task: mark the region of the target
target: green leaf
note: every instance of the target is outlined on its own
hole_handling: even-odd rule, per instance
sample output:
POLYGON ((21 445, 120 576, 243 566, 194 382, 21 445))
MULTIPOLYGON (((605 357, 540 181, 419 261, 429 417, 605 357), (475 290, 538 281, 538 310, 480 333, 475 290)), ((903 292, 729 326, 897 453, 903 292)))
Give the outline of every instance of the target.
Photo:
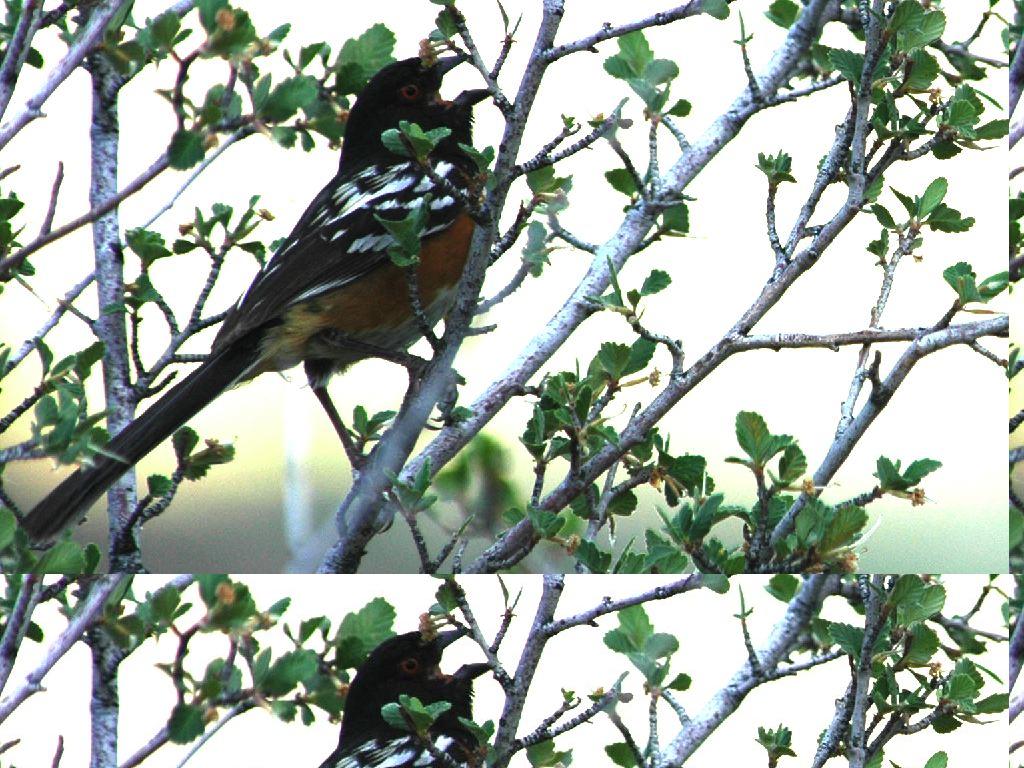
POLYGON ((157 474, 152 474, 147 479, 147 485, 148 493, 155 498, 161 498, 169 494, 173 487, 171 479, 166 476, 157 474))
POLYGON ((686 234, 689 230, 688 208, 685 203, 677 203, 664 210, 661 216, 661 226, 669 235, 686 234))
POLYGON ((205 729, 204 710, 200 707, 179 703, 173 708, 168 724, 169 739, 174 743, 183 744, 190 743, 203 734, 205 729))
POLYGON ((44 553, 32 569, 34 573, 58 573, 66 575, 79 575, 85 570, 85 559, 83 551, 80 545, 70 540, 64 540, 58 542, 44 553))
POLYGON ((750 458, 755 468, 761 468, 777 454, 793 443, 792 437, 787 435, 771 435, 764 420, 757 412, 741 412, 736 415, 736 439, 743 450, 750 458))
POLYGON ((643 73, 643 79, 649 83, 660 85, 668 83, 679 75, 679 70, 678 65, 669 60, 663 59, 655 59, 647 64, 643 73))
POLYGON ((940 11, 935 11, 925 14, 921 19, 905 29, 900 30, 897 35, 897 46, 900 50, 907 51, 925 46, 939 39, 945 30, 946 20, 944 14, 940 11))
POLYGON ((608 756, 614 763, 622 768, 636 768, 637 764, 635 756, 631 748, 624 742, 617 742, 606 746, 605 751, 608 756))
POLYGON ((13 542, 17 526, 17 520, 12 511, 0 504, 0 550, 6 549, 13 542))
POLYGON ((867 513, 862 507, 854 506, 846 506, 838 509, 832 519, 827 526, 821 541, 820 547, 823 552, 830 552, 853 543, 855 535, 867 525, 867 513))
POLYGON ((526 178, 529 187, 534 194, 544 194, 553 193, 563 189, 568 181, 568 177, 555 177, 555 170, 553 166, 545 166, 527 174, 526 178))
POLYGON ((577 561, 584 565, 592 574, 607 574, 611 565, 612 558, 611 554, 602 550, 590 540, 582 540, 577 549, 575 555, 577 561))
POLYGON ((275 660, 265 676, 260 682, 260 688, 267 696, 280 696, 286 694, 299 684, 309 679, 318 672, 318 658, 313 651, 301 649, 286 653, 275 660))
POLYGON ((976 276, 969 263, 959 262, 943 270, 943 278, 956 292, 961 305, 965 305, 971 302, 977 302, 982 300, 975 281, 976 276))
POLYGON ((138 255, 144 265, 148 266, 157 260, 171 255, 171 251, 167 249, 164 239, 159 233, 141 228, 132 228, 126 234, 126 243, 130 249, 138 255))
POLYGON ((925 11, 917 0, 903 0, 895 9, 888 23, 888 31, 893 33, 907 28, 914 27, 920 24, 925 15, 925 11))
POLYGON ((941 751, 934 754, 925 764, 924 768, 947 768, 948 760, 948 755, 944 752, 941 751))
POLYGON ((179 129, 172 137, 168 150, 169 163, 172 168, 183 170, 193 167, 201 161, 205 154, 204 139, 201 132, 183 129, 179 129))
POLYGON ((630 361, 631 353, 631 348, 623 344, 612 342, 602 344, 597 355, 597 359, 602 369, 614 380, 618 380, 623 376, 630 361))
POLYGON ((622 79, 641 77, 646 67, 653 59, 653 53, 642 31, 638 30, 618 37, 619 53, 605 61, 605 69, 614 77, 622 79))
POLYGON ((571 751, 556 751, 554 741, 552 740, 546 740, 527 747, 526 752, 527 757, 530 763, 533 768, 550 768, 560 764, 567 765, 571 760, 571 751))
POLYGON ((807 470, 807 460, 802 450, 796 444, 792 444, 786 447, 780 460, 779 469, 779 480, 785 485, 790 485, 797 481, 807 470))
POLYGON ((864 60, 863 55, 844 49, 831 49, 829 52, 829 60, 832 66, 846 79, 850 81, 855 85, 859 85, 861 76, 864 66, 864 60))
POLYGON ((357 38, 347 40, 340 49, 335 67, 338 91, 342 94, 351 94, 358 93, 373 74, 386 65, 394 61, 393 52, 396 40, 395 35, 383 24, 375 24, 357 38))
POLYGON ((944 198, 948 189, 948 183, 945 178, 939 177, 929 184, 919 201, 917 213, 920 218, 924 218, 934 211, 944 198))
POLYGON ((846 653, 854 658, 858 658, 864 641, 863 633, 863 629, 848 624, 838 623, 829 623, 829 633, 833 641, 846 653))
POLYGON ((768 19, 779 26, 788 29, 796 20, 799 14, 799 6, 792 0, 776 0, 771 5, 765 14, 768 19))
POLYGON ((643 338, 639 338, 631 345, 629 360, 623 372, 623 376, 635 373, 645 368, 650 362, 657 347, 656 343, 643 338))
POLYGON ((1024 539, 1024 513, 1011 506, 1009 509, 1009 548, 1014 549, 1018 547, 1024 539))
POLYGON ((319 92, 316 80, 309 76, 301 75, 286 79, 276 86, 262 105, 260 111, 261 117, 268 122, 280 122, 288 119, 294 115, 299 109, 311 107, 316 100, 319 92))
POLYGON ((795 595, 799 585, 799 581, 796 576, 789 574, 777 574, 771 578, 765 589, 770 595, 783 602, 789 603, 795 595))
POLYGON ((614 189, 629 197, 633 197, 639 192, 633 176, 626 168, 619 168, 608 171, 604 174, 607 181, 614 189))
POLYGON ((701 7, 702 12, 720 20, 728 18, 730 10, 727 0, 703 0, 701 7))
POLYGON ((909 56, 908 67, 908 73, 902 88, 911 92, 922 92, 928 90, 941 70, 936 58, 922 49, 917 49, 909 56))
POLYGON ((685 117, 691 112, 692 106, 690 102, 684 99, 680 99, 668 110, 668 114, 672 116, 685 117))
POLYGON ((913 603, 901 605, 897 610, 897 620, 900 624, 905 626, 926 620, 942 610, 946 597, 945 589, 941 585, 935 584, 924 587, 919 600, 913 603))
POLYGON ((671 278, 669 274, 662 270, 654 269, 644 281, 640 289, 641 296, 648 296, 658 293, 668 287, 671 283, 671 278))
POLYGON ((648 640, 654 633, 653 627, 645 610, 642 605, 637 605, 626 608, 618 612, 619 627, 608 632, 604 637, 604 644, 617 653, 628 653, 641 651, 648 640))

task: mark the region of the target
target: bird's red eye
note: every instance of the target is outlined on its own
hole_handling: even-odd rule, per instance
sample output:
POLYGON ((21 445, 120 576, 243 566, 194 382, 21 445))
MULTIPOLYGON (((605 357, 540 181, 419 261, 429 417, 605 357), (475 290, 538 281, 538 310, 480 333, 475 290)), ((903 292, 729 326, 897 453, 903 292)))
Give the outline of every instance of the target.
POLYGON ((417 659, 411 657, 403 660, 400 664, 401 671, 406 674, 411 675, 416 674, 419 670, 419 663, 417 659))
POLYGON ((407 101, 414 101, 420 96, 420 90, 418 86, 414 84, 408 84, 399 89, 399 93, 402 98, 407 101))

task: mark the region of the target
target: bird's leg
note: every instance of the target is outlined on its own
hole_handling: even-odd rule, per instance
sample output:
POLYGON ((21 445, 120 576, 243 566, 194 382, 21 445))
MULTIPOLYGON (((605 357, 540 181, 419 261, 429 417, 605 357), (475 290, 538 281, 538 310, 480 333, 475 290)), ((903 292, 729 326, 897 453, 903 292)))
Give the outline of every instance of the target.
POLYGON ((341 441, 354 471, 360 471, 365 464, 366 458, 360 451, 352 439, 325 387, 313 385, 312 390, 322 406, 341 441))
POLYGON ((360 471, 365 464, 366 458, 354 442, 327 390, 326 385, 331 372, 331 365, 329 361, 307 360, 304 366, 308 381, 314 394, 326 413, 343 446, 354 472, 360 471))

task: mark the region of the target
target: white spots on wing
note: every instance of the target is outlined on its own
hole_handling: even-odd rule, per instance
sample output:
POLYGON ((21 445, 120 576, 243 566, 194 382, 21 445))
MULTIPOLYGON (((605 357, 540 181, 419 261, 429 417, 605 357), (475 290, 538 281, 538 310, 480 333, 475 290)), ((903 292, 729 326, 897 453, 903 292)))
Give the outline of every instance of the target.
POLYGON ((446 229, 450 226, 452 222, 448 221, 423 230, 420 234, 421 239, 446 229))
POLYGON ((447 195, 430 202, 430 209, 436 211, 437 211, 452 205, 455 201, 453 197, 447 195))
POLYGON ((375 768, 400 768, 408 764, 410 760, 416 756, 416 752, 410 749, 399 752, 389 757, 382 762, 374 763, 375 768))
POLYGON ((353 253, 368 251, 377 249, 381 249, 391 244, 394 240, 388 235, 378 235, 375 234, 362 237, 352 242, 347 251, 353 253))
POLYGON ((424 175, 412 192, 417 193, 424 193, 431 190, 434 186, 434 182, 429 177, 424 175))
MULTIPOLYGON (((412 765, 415 767, 434 766, 436 759, 432 753, 428 750, 424 750, 412 765)), ((453 745, 454 741, 451 737, 441 735, 434 738, 434 745, 438 751, 445 752, 453 745)))
POLYGON ((347 276, 342 279, 326 282, 319 283, 313 287, 303 292, 288 302, 289 306, 301 303, 306 300, 344 286, 352 281, 352 276, 347 276))

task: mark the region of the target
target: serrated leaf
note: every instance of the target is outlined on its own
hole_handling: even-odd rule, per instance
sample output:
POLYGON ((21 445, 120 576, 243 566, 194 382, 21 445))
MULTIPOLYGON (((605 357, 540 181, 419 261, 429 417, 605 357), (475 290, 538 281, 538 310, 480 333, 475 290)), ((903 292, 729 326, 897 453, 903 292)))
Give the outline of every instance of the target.
POLYGON ((179 129, 173 135, 167 151, 170 167, 180 170, 186 170, 198 164, 203 158, 205 154, 204 140, 201 132, 183 129, 179 129))

